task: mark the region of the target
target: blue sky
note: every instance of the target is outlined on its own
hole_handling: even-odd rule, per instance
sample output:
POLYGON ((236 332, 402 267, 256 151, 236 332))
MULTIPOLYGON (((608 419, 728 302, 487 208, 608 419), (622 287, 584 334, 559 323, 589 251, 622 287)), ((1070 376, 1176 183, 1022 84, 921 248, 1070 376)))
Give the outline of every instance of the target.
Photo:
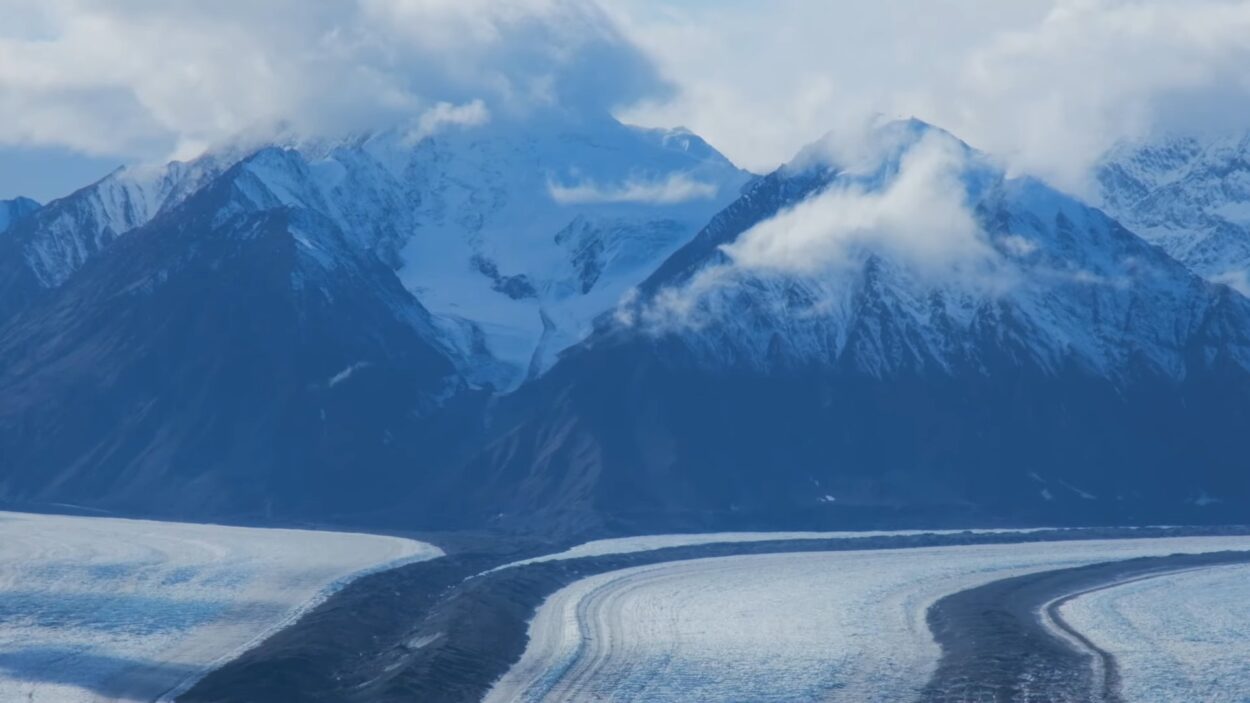
POLYGON ((8 199, 19 196, 31 197, 42 203, 67 194, 80 187, 99 179, 124 163, 124 156, 90 156, 62 147, 36 147, 8 146, 0 148, 0 199, 8 199))
POLYGON ((1016 170, 1033 173, 1077 191, 1094 160, 1114 142, 1160 131, 1247 128, 1234 117, 1250 113, 1250 2, 1229 0, 876 0, 871 3, 787 0, 349 0, 325 4, 297 0, 4 0, 0 13, 0 198, 22 193, 43 200, 67 193, 122 164, 189 158, 239 135, 283 128, 322 137, 424 119, 480 103, 493 118, 551 108, 576 111, 608 109, 633 124, 692 128, 742 166, 765 172, 829 130, 854 135, 859 125, 878 117, 920 116, 1005 159, 1016 170))

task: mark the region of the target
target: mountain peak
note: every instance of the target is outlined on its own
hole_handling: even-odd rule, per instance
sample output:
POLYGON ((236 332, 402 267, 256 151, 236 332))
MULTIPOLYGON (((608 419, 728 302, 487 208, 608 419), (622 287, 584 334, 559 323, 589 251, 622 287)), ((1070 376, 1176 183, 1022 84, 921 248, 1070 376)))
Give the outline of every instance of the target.
POLYGON ((989 160, 985 155, 975 150, 946 130, 913 117, 862 125, 853 129, 832 130, 804 148, 782 168, 791 173, 820 170, 866 174, 893 171, 905 155, 921 144, 939 145, 955 157, 989 160))
POLYGON ((31 214, 40 208, 41 204, 31 198, 19 197, 8 200, 0 200, 0 233, 3 233, 12 227, 15 223, 31 214))
MULTIPOLYGON (((1056 373, 1072 364, 1107 380, 1143 370, 1173 378, 1184 376, 1189 363, 1204 363, 1187 355, 1211 311, 1224 305, 1211 289, 1182 266, 1101 213, 1031 178, 1010 178, 990 160, 947 133, 918 121, 903 121, 875 130, 874 159, 851 166, 779 170, 759 182, 647 282, 642 294, 622 311, 622 319, 662 335, 674 332, 708 364, 755 367, 849 364, 885 375, 928 367, 989 369, 1010 359, 1056 373)), ((1238 339, 1223 350, 1239 364, 1250 367, 1250 351, 1238 339)))

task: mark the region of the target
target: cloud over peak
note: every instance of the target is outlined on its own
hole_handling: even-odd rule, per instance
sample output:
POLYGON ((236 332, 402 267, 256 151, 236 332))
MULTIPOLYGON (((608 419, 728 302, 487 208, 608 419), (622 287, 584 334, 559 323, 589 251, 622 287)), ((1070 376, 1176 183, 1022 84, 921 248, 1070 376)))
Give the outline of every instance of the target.
MULTIPOLYGON (((968 192, 961 175, 968 168, 967 153, 958 141, 938 131, 926 132, 899 154, 896 173, 880 188, 854 180, 836 182, 832 186, 748 230, 724 250, 735 264, 743 268, 773 270, 789 274, 812 275, 858 263, 854 253, 865 250, 878 251, 904 260, 919 270, 944 270, 963 263, 992 258, 993 250, 986 242, 968 204, 968 192)), ((890 159, 895 155, 885 151, 882 156, 890 159)))
POLYGON ((259 126, 283 124, 296 132, 318 135, 407 124, 416 134, 449 122, 461 124, 548 110, 603 112, 645 96, 663 96, 667 87, 644 54, 618 32, 613 22, 594 4, 568 0, 348 0, 328 4, 289 0, 199 2, 195 0, 131 0, 103 3, 86 0, 12 0, 0 8, 0 105, 7 117, 0 126, 0 145, 59 146, 91 154, 137 159, 185 155, 259 126))

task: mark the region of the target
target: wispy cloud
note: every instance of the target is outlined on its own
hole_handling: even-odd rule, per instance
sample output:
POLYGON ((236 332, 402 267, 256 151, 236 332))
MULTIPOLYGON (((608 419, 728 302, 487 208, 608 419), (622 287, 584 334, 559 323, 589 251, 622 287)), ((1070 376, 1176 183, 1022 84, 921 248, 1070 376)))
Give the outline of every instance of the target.
MULTIPOLYGON (((1016 284, 1015 265, 995 247, 975 216, 966 178, 989 166, 956 139, 937 130, 927 131, 906 144, 897 130, 886 130, 880 138, 868 141, 879 149, 874 156, 861 149, 857 154, 856 171, 844 172, 833 184, 751 227, 721 249, 725 260, 707 266, 679 285, 664 288, 648 299, 626 298, 618 310, 617 321, 657 331, 700 327, 707 321, 723 319, 724 309, 748 310, 770 299, 785 308, 776 312, 792 320, 844 311, 868 261, 876 256, 923 290, 930 286, 989 295, 1003 295, 1016 284), (796 295, 751 295, 753 290, 784 291, 792 287, 796 295), (733 299, 741 294, 749 297, 748 305, 734 307, 733 299)), ((1013 257, 1028 253, 1029 241, 1017 237, 1005 246, 1013 257)), ((819 143, 806 159, 845 157, 819 143)))
POLYGON ((489 121, 490 113, 483 101, 478 99, 461 105, 455 105, 445 102, 438 103, 421 114, 415 126, 407 135, 408 142, 415 143, 452 127, 470 127, 483 125, 489 121))
POLYGON ((946 271, 961 264, 987 261, 995 256, 972 213, 961 174, 966 167, 966 157, 954 139, 934 132, 909 148, 900 160, 897 173, 883 188, 872 188, 856 182, 837 184, 751 228, 723 249, 737 267, 810 275, 848 265, 856 250, 871 249, 908 262, 917 269, 946 271))
POLYGON ((716 197, 718 190, 717 185, 700 181, 685 173, 674 173, 665 177, 651 180, 633 179, 617 184, 601 184, 590 180, 568 185, 552 181, 548 182, 548 191, 554 201, 561 204, 634 203, 661 205, 670 205, 716 197))

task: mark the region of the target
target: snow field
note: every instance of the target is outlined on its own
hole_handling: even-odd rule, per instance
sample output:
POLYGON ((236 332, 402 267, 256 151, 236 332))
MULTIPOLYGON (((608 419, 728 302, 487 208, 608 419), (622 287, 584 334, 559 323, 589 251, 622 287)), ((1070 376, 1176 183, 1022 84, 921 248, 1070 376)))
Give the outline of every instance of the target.
POLYGON ((530 626, 530 643, 523 657, 489 692, 486 703, 576 701, 719 703, 726 701, 899 701, 914 697, 933 672, 941 652, 926 627, 926 609, 942 596, 995 580, 1022 574, 1140 556, 1250 548, 1250 536, 1057 542, 939 547, 891 550, 754 555, 680 561, 627 569, 586 578, 553 594, 540 608, 530 626))
POLYGON ((390 565, 442 556, 438 547, 402 538, 348 533, 230 527, 117 519, 0 513, 0 700, 39 703, 73 703, 103 701, 149 701, 177 693, 211 669, 231 659, 290 622, 354 576, 390 565))

